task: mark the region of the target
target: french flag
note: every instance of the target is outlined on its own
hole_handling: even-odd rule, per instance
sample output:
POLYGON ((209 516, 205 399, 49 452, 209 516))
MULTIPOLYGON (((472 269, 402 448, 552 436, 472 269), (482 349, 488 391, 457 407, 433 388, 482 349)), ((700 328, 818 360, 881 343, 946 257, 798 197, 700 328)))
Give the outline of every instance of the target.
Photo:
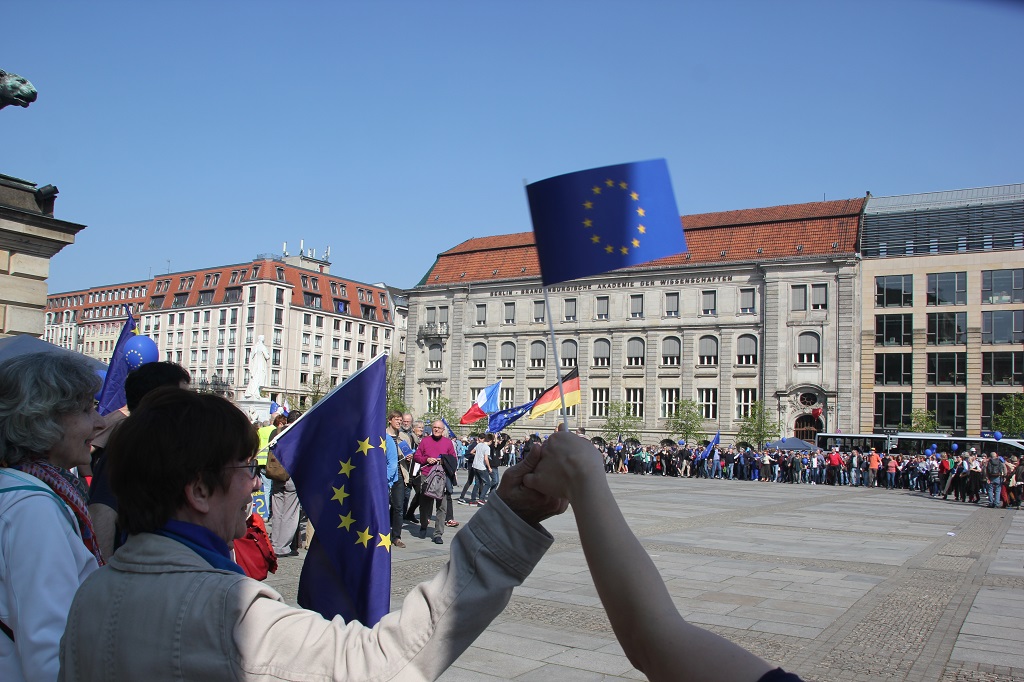
POLYGON ((469 424, 486 417, 491 413, 499 411, 499 398, 501 383, 501 379, 499 381, 483 389, 479 392, 475 401, 460 420, 460 424, 469 424))

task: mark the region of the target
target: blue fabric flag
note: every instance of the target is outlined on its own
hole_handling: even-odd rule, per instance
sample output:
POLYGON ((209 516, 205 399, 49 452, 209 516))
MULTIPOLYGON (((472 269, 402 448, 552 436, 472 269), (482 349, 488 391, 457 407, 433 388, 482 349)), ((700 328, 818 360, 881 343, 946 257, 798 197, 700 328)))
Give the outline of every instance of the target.
POLYGON ((491 414, 488 420, 488 431, 491 433, 498 433, 517 420, 530 412, 536 401, 530 401, 528 403, 491 414))
POLYGON ((124 309, 128 317, 117 339, 102 387, 97 398, 98 402, 97 409, 100 415, 104 416, 126 406, 126 400, 124 386, 127 375, 130 369, 125 358, 125 344, 136 335, 136 323, 129 305, 125 304, 124 309))
POLYGON ((680 215, 677 209, 667 165, 663 158, 647 161, 609 166, 561 175, 527 185, 527 192, 543 282, 545 286, 644 263, 687 251, 680 215))
POLYGON ((719 444, 720 440, 720 432, 716 432, 715 436, 709 443, 701 455, 698 459, 703 460, 707 458, 711 453, 714 447, 719 444))
POLYGON ((442 417, 441 420, 444 424, 447 429, 450 438, 454 441, 459 440, 458 436, 453 430, 444 417, 442 417))
POLYGON ((386 385, 386 356, 381 355, 332 391, 273 440, 270 447, 295 482, 298 497, 316 531, 303 565, 298 588, 298 604, 331 619, 336 615, 371 627, 390 611, 391 568, 391 536, 385 443, 386 385))

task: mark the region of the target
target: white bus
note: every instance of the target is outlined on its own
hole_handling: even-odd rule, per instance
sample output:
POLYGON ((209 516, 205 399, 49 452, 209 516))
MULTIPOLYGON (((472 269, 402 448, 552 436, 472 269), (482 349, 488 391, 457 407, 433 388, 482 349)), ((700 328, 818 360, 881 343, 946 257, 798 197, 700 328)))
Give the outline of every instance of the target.
POLYGON ((1001 456, 1015 455, 1024 456, 1024 446, 1018 439, 1003 439, 998 441, 990 437, 967 437, 939 434, 904 432, 898 432, 890 434, 875 434, 818 433, 816 439, 816 446, 826 451, 838 446, 842 452, 848 452, 855 447, 866 453, 873 447, 880 453, 891 453, 907 455, 918 455, 935 445, 937 453, 958 454, 966 454, 974 447, 979 454, 995 451, 1001 456))

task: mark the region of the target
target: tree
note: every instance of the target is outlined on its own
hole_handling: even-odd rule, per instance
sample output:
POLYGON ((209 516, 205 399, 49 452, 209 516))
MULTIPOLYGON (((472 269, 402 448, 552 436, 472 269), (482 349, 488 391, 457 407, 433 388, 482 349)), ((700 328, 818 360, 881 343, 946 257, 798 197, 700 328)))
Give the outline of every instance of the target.
POLYGON ((692 443, 696 443, 699 437, 704 434, 704 419, 700 405, 692 400, 681 400, 678 404, 676 412, 673 416, 668 418, 667 423, 670 437, 692 443))
POLYGON ((746 442, 761 448, 766 443, 778 438, 780 434, 778 424, 775 418, 769 416, 764 401, 759 400, 751 404, 749 415, 739 421, 740 425, 737 435, 737 442, 746 442))
POLYGON ((1006 395, 998 404, 999 413, 993 416, 992 425, 994 431, 999 431, 1004 436, 1014 438, 1024 437, 1024 394, 1019 393, 1006 395))
POLYGON ((405 381, 405 373, 404 364, 396 357, 393 356, 388 358, 386 368, 386 385, 387 403, 386 408, 388 412, 395 410, 399 411, 403 413, 407 412, 408 408, 404 399, 405 381))
POLYGON ((429 406, 427 410, 422 416, 423 421, 429 425, 431 422, 444 418, 454 431, 461 417, 455 409, 450 399, 443 397, 437 399, 429 406))
POLYGON ((601 431, 605 439, 610 442, 615 442, 619 440, 620 436, 624 439, 631 439, 639 440, 639 434, 643 424, 643 419, 632 414, 630 405, 622 401, 611 401, 608 405, 608 414, 604 425, 601 431))
POLYGON ((917 433, 945 433, 946 431, 940 428, 936 420, 936 415, 934 411, 929 411, 921 409, 915 409, 911 411, 911 418, 910 431, 917 433))
POLYGON ((308 401, 307 407, 311 407, 321 400, 330 390, 329 380, 324 376, 323 372, 318 371, 312 374, 309 382, 306 384, 308 401))

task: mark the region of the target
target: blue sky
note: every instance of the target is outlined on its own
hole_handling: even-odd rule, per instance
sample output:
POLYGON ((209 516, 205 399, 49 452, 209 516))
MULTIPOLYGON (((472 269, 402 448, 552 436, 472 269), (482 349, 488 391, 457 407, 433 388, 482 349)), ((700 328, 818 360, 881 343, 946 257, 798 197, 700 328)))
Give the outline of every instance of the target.
POLYGON ((20 10, 18 30, 6 32, 0 67, 31 79, 40 97, 30 108, 0 110, 0 173, 60 187, 55 216, 89 226, 51 262, 50 292, 142 279, 170 271, 248 261, 260 253, 297 252, 300 239, 319 253, 331 245, 332 272, 355 280, 414 286, 437 254, 471 237, 530 230, 523 183, 589 167, 660 157, 668 159, 680 211, 684 214, 863 196, 867 190, 878 196, 1022 182, 1024 7, 1018 3, 977 0, 746 2, 496 0, 492 2, 41 2, 20 10))

